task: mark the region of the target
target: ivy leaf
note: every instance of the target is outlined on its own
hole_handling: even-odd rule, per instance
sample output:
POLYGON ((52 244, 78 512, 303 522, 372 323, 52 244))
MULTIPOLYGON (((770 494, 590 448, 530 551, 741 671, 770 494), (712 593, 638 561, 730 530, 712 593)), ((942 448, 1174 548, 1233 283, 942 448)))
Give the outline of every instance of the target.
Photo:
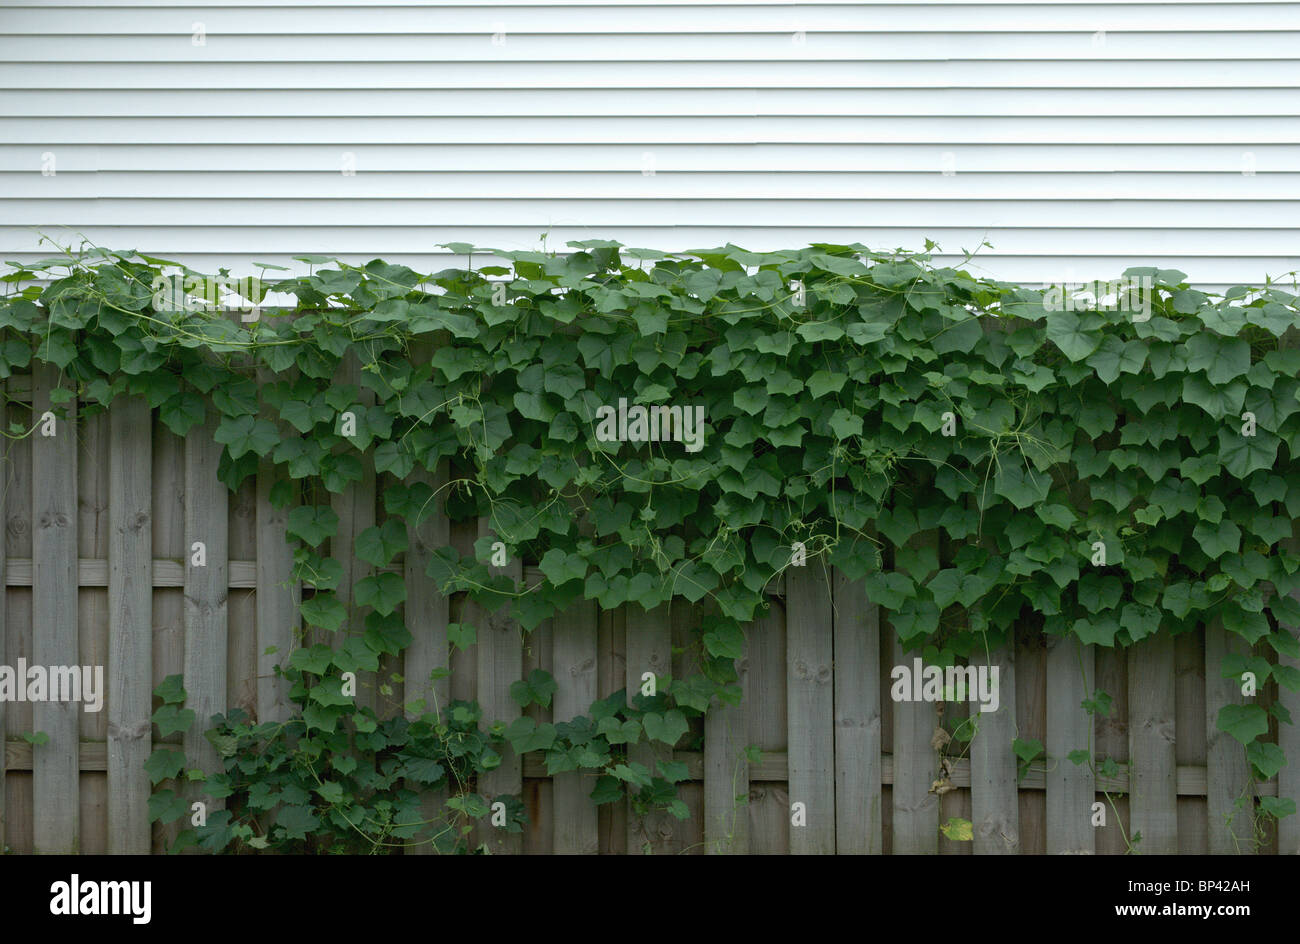
POLYGON ((865 346, 881 340, 889 334, 890 325, 880 322, 863 322, 848 324, 845 329, 846 334, 852 341, 861 346, 865 346))
POLYGON ((947 839, 954 841, 973 841, 973 825, 971 821, 955 817, 950 817, 947 822, 940 826, 940 830, 947 839))
POLYGON ((328 669, 333 659, 334 653, 330 647, 323 644, 316 644, 309 648, 300 648, 293 651, 290 657, 290 664, 301 671, 315 675, 323 675, 328 669))
POLYGON ((1263 613, 1245 609, 1237 599, 1224 604, 1221 609, 1223 627, 1228 631, 1241 636, 1253 645, 1261 639, 1269 635, 1270 629, 1267 617, 1263 613))
POLYGON ((604 736, 610 745, 614 745, 638 742, 642 729, 640 722, 631 719, 623 720, 613 716, 601 717, 597 723, 597 734, 604 736))
POLYGON ((393 612, 406 598, 406 587, 404 578, 390 571, 368 576, 358 581, 355 587, 355 599, 358 606, 371 607, 377 612, 385 615, 393 612))
POLYGON ((144 765, 152 784, 156 785, 164 780, 176 778, 185 766, 185 755, 182 751, 166 748, 160 748, 153 752, 144 765))
POLYGON ((37 359, 53 364, 62 370, 66 370, 68 366, 77 357, 78 349, 70 331, 60 328, 51 328, 37 348, 37 359))
POLYGON ((760 413, 766 408, 769 400, 769 394, 763 386, 753 386, 751 387, 742 387, 734 392, 733 399, 736 406, 746 413, 753 415, 760 413))
POLYGON ((281 834, 282 838, 303 840, 307 838, 308 834, 313 833, 320 826, 320 820, 310 807, 303 805, 292 805, 281 808, 276 816, 275 829, 281 834))
POLYGON ((544 388, 546 392, 555 394, 567 400, 586 388, 586 379, 582 369, 575 364, 556 364, 547 368, 544 377, 544 388))
POLYGON ((623 796, 623 790, 618 779, 609 775, 603 775, 597 778, 596 784, 589 797, 597 806, 620 800, 623 796))
POLYGON ((194 711, 189 709, 182 709, 174 704, 164 704, 152 714, 151 722, 159 727, 159 736, 164 738, 172 734, 187 731, 193 724, 195 717, 194 711))
POLYGON ((662 715, 652 712, 646 714, 642 719, 642 724, 649 740, 657 740, 672 747, 690 727, 684 716, 678 709, 670 709, 662 715))
POLYGON ((427 785, 435 785, 442 780, 446 772, 444 766, 434 758, 430 757, 407 754, 402 754, 398 756, 403 762, 403 774, 405 778, 427 785))
POLYGON ((1201 374, 1186 374, 1183 386, 1183 400, 1198 406, 1216 420, 1221 420, 1228 415, 1238 413, 1243 403, 1247 389, 1245 384, 1238 381, 1222 387, 1217 387, 1201 374))
POLYGON ((994 489, 995 493, 1008 499, 1019 509, 1027 509, 1046 500, 1050 484, 1050 478, 1042 473, 1036 473, 1031 469, 1025 469, 1008 462, 1003 462, 996 473, 994 489))
POLYGON ((180 818, 189 812, 190 806, 186 798, 171 790, 161 790, 150 795, 147 802, 150 822, 171 823, 180 818))
POLYGON ((1087 358, 1087 362, 1096 372, 1098 377, 1103 383, 1112 384, 1118 379, 1121 373, 1138 374, 1146 360, 1146 348, 1141 342, 1133 341, 1126 343, 1113 335, 1107 335, 1096 350, 1087 358))
POLYGON ((476 643, 476 628, 473 624, 459 623, 448 623, 447 632, 449 644, 459 651, 464 651, 476 643))
POLYGON ((520 716, 505 730, 505 736, 517 754, 521 755, 536 750, 548 750, 556 741, 556 727, 550 723, 538 724, 532 717, 520 716))
POLYGON ((808 390, 814 399, 818 399, 829 393, 837 393, 842 389, 848 378, 844 373, 831 373, 825 370, 820 370, 813 373, 807 382, 808 390))
POLYGON ((541 669, 533 669, 526 680, 516 681, 510 685, 510 694, 512 698, 521 708, 525 708, 529 705, 535 703, 543 707, 550 707, 552 698, 558 687, 553 677, 547 672, 541 669))
POLYGON ((845 330, 840 326, 831 322, 807 322, 796 327, 796 333, 806 341, 813 342, 837 340, 845 336, 845 330))
POLYGON ((251 416, 257 413, 259 409, 256 382, 243 378, 215 386, 211 394, 213 404, 228 420, 243 416, 251 416))
POLYGON ((313 506, 299 506, 290 511, 287 522, 287 532, 290 537, 296 537, 309 546, 319 546, 328 538, 336 534, 339 520, 336 512, 329 505, 317 505, 313 506))
POLYGON ((232 418, 228 417, 222 420, 213 435, 214 441, 227 445, 232 458, 236 459, 250 452, 260 457, 266 456, 280 441, 280 433, 273 423, 267 420, 248 415, 243 415, 232 418))
POLYGON ((380 526, 372 526, 361 532, 355 539, 356 556, 362 560, 379 567, 387 567, 397 554, 404 552, 408 546, 408 537, 406 527, 399 520, 390 518, 380 526))
POLYGON ((197 394, 190 392, 182 392, 173 396, 163 403, 159 410, 159 418, 175 435, 183 437, 194 427, 202 424, 205 420, 206 411, 203 399, 197 394))
POLYGON ((1101 338, 1097 330, 1103 322, 1095 315, 1088 313, 1081 316, 1070 311, 1050 312, 1047 318, 1047 337, 1073 362, 1082 361, 1094 352, 1101 344, 1101 338))
POLYGON ((567 552, 559 548, 550 548, 539 561, 539 568, 549 581, 557 587, 570 581, 584 579, 587 572, 587 563, 580 555, 567 552))
POLYGON ((187 697, 187 693, 183 687, 183 677, 180 673, 167 676, 153 691, 153 694, 159 698, 166 704, 176 705, 184 703, 187 697))
POLYGON ((317 626, 332 632, 338 630, 346 619, 346 608, 333 593, 317 593, 301 603, 300 611, 305 622, 310 625, 317 626))
POLYGON ((863 581, 869 599, 888 610, 898 610, 906 600, 915 596, 915 585, 909 577, 902 573, 878 571, 866 576, 863 581))
POLYGON ((1226 705, 1220 709, 1216 724, 1217 729, 1227 733, 1243 745, 1249 745, 1259 736, 1267 733, 1268 727, 1267 715, 1264 709, 1257 705, 1226 705))
POLYGON ((1131 641, 1135 642, 1154 634, 1159 630, 1161 618, 1159 609, 1135 603, 1131 603, 1124 606, 1121 618, 1121 625, 1128 633, 1131 641))
POLYGON ((1296 814, 1296 803, 1294 799, 1268 796, 1261 796, 1259 800, 1261 812, 1268 816, 1279 819, 1296 814))
POLYGON ((1115 636, 1119 629, 1119 622, 1112 616, 1104 615, 1077 620, 1073 625, 1073 630, 1083 644, 1089 644, 1112 648, 1115 643, 1115 636))
POLYGON ((844 409, 836 409, 830 417, 829 426, 837 439, 843 440, 862 435, 863 429, 863 418, 852 414, 844 409))
POLYGON ((1124 588, 1120 580, 1113 576, 1099 576, 1090 572, 1080 579, 1078 586, 1078 597, 1080 604, 1093 614, 1111 610, 1119 603, 1124 588))
POLYGON ((1220 429, 1219 434, 1219 455, 1224 469, 1237 479, 1245 479, 1254 471, 1274 468, 1280 439, 1266 430, 1258 429, 1253 436, 1245 436, 1235 429, 1220 429))
POLYGON ((1026 763, 1030 763, 1044 753, 1044 747, 1041 741, 1034 739, 1026 739, 1014 738, 1012 745, 1013 751, 1020 760, 1026 763))
POLYGON ((703 637, 703 643, 706 651, 715 658, 738 659, 742 657, 744 652, 745 636, 739 625, 719 620, 703 637))
POLYGON ((1225 520, 1215 524, 1204 521, 1198 522, 1193 530, 1193 536, 1205 554, 1212 559, 1217 559, 1226 554, 1235 553, 1240 549, 1241 529, 1231 520, 1225 520))

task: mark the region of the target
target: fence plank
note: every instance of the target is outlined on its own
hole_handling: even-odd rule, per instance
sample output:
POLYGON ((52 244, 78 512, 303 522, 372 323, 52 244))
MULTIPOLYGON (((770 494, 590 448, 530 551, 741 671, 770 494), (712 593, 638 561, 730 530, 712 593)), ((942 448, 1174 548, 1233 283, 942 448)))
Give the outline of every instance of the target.
MULTIPOLYGON (((205 423, 191 429, 185 438, 184 540, 186 557, 184 603, 184 684, 188 695, 187 706, 195 711, 195 720, 183 739, 188 764, 213 774, 222 770, 221 757, 204 735, 212 715, 226 711, 228 643, 228 491, 217 475, 222 447, 214 441, 217 417, 210 415, 205 423), (204 544, 205 566, 194 565, 197 542, 204 544)), ((206 802, 209 813, 223 804, 196 791, 189 791, 190 799, 206 802)))
MULTIPOLYGON (((155 412, 152 432, 153 454, 151 466, 152 487, 152 537, 155 580, 162 563, 174 566, 179 577, 176 588, 155 589, 152 599, 153 615, 153 669, 151 682, 154 687, 171 675, 182 675, 184 671, 184 578, 188 558, 185 548, 185 440, 170 430, 155 412)), ((174 843, 181 829, 180 822, 155 826, 152 849, 155 854, 165 853, 174 843)), ((184 733, 171 733, 163 739, 166 744, 181 745, 184 733)))
POLYGON ((109 854, 149 854, 151 841, 148 800, 152 787, 144 766, 151 752, 152 596, 152 415, 147 403, 138 397, 117 399, 110 407, 109 588, 108 712, 108 823, 107 850, 109 854))
MULTIPOLYGON (((579 600, 564 613, 557 615, 552 624, 552 649, 553 673, 558 685, 553 704, 555 719, 562 722, 579 715, 586 715, 597 696, 597 653, 598 609, 593 601, 579 600)), ((569 771, 555 775, 553 790, 553 853, 596 855, 599 850, 598 811, 589 797, 594 781, 579 771, 569 771)))
POLYGON ((1128 650, 1129 688, 1130 842, 1134 834, 1141 833, 1138 851, 1153 854, 1176 854, 1178 850, 1175 709, 1176 711, 1174 638, 1166 633, 1158 633, 1128 650))
MULTIPOLYGON (((15 558, 30 560, 32 555, 32 435, 6 441, 4 542, 8 570, 13 571, 15 558)), ((6 786, 4 843, 15 851, 30 852, 32 847, 31 773, 13 776, 14 767, 10 765, 6 786)), ((6 610, 5 619, 5 664, 13 666, 18 657, 32 657, 32 593, 30 585, 14 590, 11 583, 5 595, 6 610)), ((11 739, 33 729, 31 702, 9 702, 4 705, 4 738, 11 739)), ((18 421, 25 430, 33 427, 30 404, 11 402, 5 412, 6 425, 18 421)), ((12 379, 7 382, 7 393, 13 397, 15 383, 12 379)))
MULTIPOLYGON (((940 795, 929 791, 940 775, 938 753, 932 742, 941 719, 939 704, 921 700, 892 701, 892 730, 893 785, 891 790, 892 816, 892 853, 897 854, 939 854, 940 795)), ((932 550, 937 563, 940 547, 940 533, 933 529, 934 521, 919 520, 920 530, 907 540, 906 549, 919 555, 907 564, 918 568, 926 550, 932 550)), ((913 672, 918 653, 908 654, 892 625, 889 631, 891 650, 890 678, 894 667, 906 665, 913 672)), ((903 570, 902 549, 894 549, 895 569, 903 570)), ((919 584, 924 582, 928 575, 912 572, 909 576, 919 584)))
MULTIPOLYGON (((938 774, 936 752, 931 745, 937 718, 934 704, 921 700, 893 701, 893 766, 892 805, 893 813, 892 854, 938 854, 939 799, 930 789, 938 774)), ((912 669, 916 656, 908 653, 891 626, 892 664, 912 669)))
POLYGON ((1015 644, 1013 639, 992 649, 986 655, 982 652, 972 655, 969 664, 998 670, 996 689, 999 703, 996 711, 984 712, 974 703, 970 709, 978 727, 971 745, 971 803, 974 840, 973 851, 977 854, 1017 854, 1021 852, 1019 803, 1017 789, 1017 759, 1012 746, 1017 733, 1015 644))
MULTIPOLYGON (((1291 714, 1294 724, 1278 724, 1278 743, 1289 763, 1278 773, 1278 795, 1282 797, 1300 798, 1300 693, 1278 685, 1278 703, 1291 714)), ((1300 813, 1281 819, 1278 825, 1278 854, 1291 855, 1300 854, 1300 813)), ((1300 671, 1300 659, 1280 654, 1278 663, 1300 671)), ((1295 636, 1300 635, 1300 627, 1282 625, 1279 630, 1295 636)), ((1300 590, 1291 592, 1292 597, 1300 602, 1300 590)))
MULTIPOLYGON (((403 562, 407 592, 404 615, 413 640, 404 653, 405 701, 407 718, 413 720, 426 712, 444 713, 449 703, 450 686, 447 677, 432 680, 434 669, 450 667, 447 627, 450 620, 450 602, 425 573, 433 551, 450 544, 450 524, 444 513, 443 492, 447 479, 446 463, 442 463, 434 474, 418 468, 406 481, 409 486, 423 481, 434 490, 433 506, 419 524, 408 522, 408 548, 403 562)), ((421 816, 426 823, 440 818, 448 792, 442 790, 421 790, 421 816)), ((427 854, 435 851, 430 841, 419 841, 405 849, 407 854, 427 854)))
MULTIPOLYGON (((89 588, 79 581, 78 602, 79 661, 84 666, 101 666, 106 673, 109 659, 109 608, 108 601, 110 429, 110 417, 106 412, 79 416, 77 434, 77 541, 79 558, 104 560, 104 583, 102 587, 89 588)), ((103 855, 107 852, 108 829, 108 782, 106 772, 87 772, 83 765, 80 780, 80 821, 79 850, 82 855, 103 855)), ((104 704, 98 712, 80 712, 79 734, 83 756, 87 742, 107 745, 109 712, 106 708, 111 680, 104 674, 104 704)))
MULTIPOLYGON (((331 553, 343 564, 343 574, 336 595, 349 609, 349 618, 342 631, 347 635, 358 635, 363 633, 365 610, 351 605, 354 583, 373 573, 373 567, 355 557, 355 539, 362 532, 376 524, 375 470, 369 454, 358 454, 363 470, 362 480, 349 484, 341 493, 331 495, 331 505, 339 519, 336 535, 331 542, 331 553)), ((360 367, 355 353, 347 352, 337 374, 339 385, 354 385, 358 387, 357 404, 343 411, 336 423, 336 431, 342 429, 344 414, 351 412, 355 416, 357 433, 362 433, 365 421, 364 408, 374 403, 374 391, 359 387, 360 367)), ((358 672, 356 703, 358 707, 369 707, 379 714, 380 696, 378 689, 381 676, 376 673, 358 672)))
MULTIPOLYGON (((750 850, 748 801, 750 788, 749 764, 745 755, 748 723, 748 700, 743 700, 738 706, 716 703, 711 706, 704 719, 704 829, 706 854, 748 854, 750 850)), ((745 692, 748 674, 750 626, 742 656, 737 661, 738 684, 745 692)))
POLYGON ((790 850, 792 854, 834 854, 836 848, 833 659, 833 633, 831 583, 820 562, 786 570, 787 616, 787 707, 790 805, 803 803, 804 825, 798 825, 791 809, 790 850))
MULTIPOLYGON (((523 651, 518 624, 511 617, 506 606, 490 613, 474 608, 479 616, 477 639, 477 697, 482 708, 484 725, 502 720, 507 726, 522 713, 509 694, 510 685, 521 679, 523 672, 523 651)), ((491 802, 499 795, 522 796, 522 760, 508 744, 502 749, 503 759, 499 767, 479 776, 480 792, 491 802)), ((480 834, 492 854, 520 854, 522 850, 522 835, 488 825, 480 834)), ((508 575, 518 587, 522 580, 522 564, 517 548, 507 546, 508 562, 504 568, 489 567, 490 573, 508 575)), ((492 535, 488 519, 479 520, 480 538, 492 535)))
MULTIPOLYGON (((1179 766, 1204 765, 1206 754, 1206 738, 1204 630, 1179 634, 1175 637, 1176 761, 1179 766)), ((1207 808, 1204 790, 1197 796, 1180 795, 1178 802, 1178 851, 1180 855, 1206 855, 1208 850, 1207 808)))
MULTIPOLYGON (((19 496, 10 497, 11 481, 9 459, 8 437, 0 437, 0 529, 0 575, 7 571, 7 551, 8 509, 11 501, 22 502, 19 496)), ((7 808, 6 765, 2 756, 0 757, 0 853, 7 847, 7 808)), ((0 579, 0 665, 11 665, 7 660, 7 616, 8 596, 5 582, 0 579)), ((2 755, 7 734, 5 706, 7 702, 0 699, 0 754, 2 755)), ((0 379, 0 404, 7 402, 8 384, 0 379)), ((7 410, 0 406, 0 420, 8 426, 7 410)))
MULTIPOLYGON (((643 676, 647 673, 654 673, 657 692, 671 674, 671 629, 668 607, 664 605, 647 612, 637 604, 624 607, 626 618, 626 686, 629 703, 635 703, 644 683, 643 676)), ((667 851, 666 842, 672 835, 672 827, 666 822, 667 814, 655 813, 639 818, 629 808, 627 816, 627 854, 667 851)), ((629 748, 628 758, 654 770, 656 749, 644 740, 629 748)))
POLYGON ((1091 750, 1094 743, 1094 718, 1083 709, 1082 702, 1091 697, 1095 684, 1095 657, 1093 647, 1081 645, 1076 637, 1056 637, 1047 639, 1047 660, 1046 751, 1048 759, 1046 804, 1047 818, 1047 837, 1046 850, 1048 854, 1094 854, 1095 838, 1091 823, 1092 807, 1095 800, 1095 778, 1089 764, 1076 764, 1067 758, 1073 750, 1091 750))
MULTIPOLYGON (((611 610, 600 609, 598 617, 597 697, 603 699, 621 690, 627 697, 626 636, 626 607, 611 610)), ((601 805, 598 810, 598 827, 600 839, 600 855, 627 854, 627 833, 628 805, 624 802, 612 802, 601 805)))
POLYGON ((869 600, 861 583, 849 581, 841 572, 834 573, 834 728, 836 773, 835 792, 836 849, 839 854, 880 854, 882 850, 881 745, 879 608, 869 600))
MULTIPOLYGON (((76 413, 75 400, 62 405, 67 417, 55 419, 52 436, 40 427, 34 435, 32 457, 34 529, 33 534, 33 665, 44 666, 79 666, 77 563, 77 486, 76 413)), ((47 700, 33 704, 33 728, 48 735, 48 741, 34 749, 34 848, 37 853, 76 853, 80 845, 79 729, 82 706, 79 702, 47 700)), ((33 370, 33 416, 39 427, 44 426, 43 417, 52 410, 51 391, 59 385, 59 371, 53 365, 39 364, 33 370)))
POLYGON ((256 714, 259 722, 284 721, 292 715, 292 708, 285 680, 277 675, 276 668, 287 664, 300 625, 299 608, 302 587, 293 579, 292 550, 285 537, 290 507, 277 508, 270 502, 270 490, 278 479, 272 464, 262 463, 257 474, 256 523, 256 623, 257 669, 256 714))
MULTIPOLYGON (((530 757, 525 757, 521 796, 527 821, 523 829, 521 852, 525 855, 549 855, 554 847, 553 784, 549 778, 539 779, 537 769, 545 770, 545 755, 535 753, 530 757)), ((522 640, 522 677, 527 678, 536 669, 555 676, 553 637, 553 619, 544 619, 522 640)), ((553 700, 550 706, 531 703, 523 709, 523 715, 530 718, 538 725, 555 722, 562 719, 555 718, 553 700)))
MULTIPOLYGON (((1028 625, 1018 625, 1014 633, 1014 658, 1016 669, 1016 736, 1025 741, 1036 740, 1045 745, 1047 740, 1046 711, 1046 637, 1042 635, 1041 628, 1030 621, 1028 625)), ((1042 855, 1046 853, 1046 797, 1044 791, 1021 789, 1018 796, 1021 849, 1021 855, 1042 855)), ((1045 780, 1046 759, 1040 758, 1031 765, 1029 773, 1045 780)))
POLYGON ((430 677, 435 669, 449 667, 447 627, 449 622, 450 602, 426 573, 433 551, 450 544, 450 525, 443 510, 443 491, 447 481, 447 470, 444 462, 434 474, 418 469, 408 480, 408 484, 427 483, 434 492, 433 506, 419 524, 408 523, 408 547, 404 561, 407 598, 404 611, 406 623, 413 637, 404 654, 408 717, 414 718, 427 711, 445 712, 449 699, 449 685, 446 677, 434 680, 430 677))
MULTIPOLYGON (((1129 695, 1127 649, 1122 647, 1102 647, 1095 650, 1095 689, 1107 693, 1112 699, 1109 712, 1096 714, 1094 725, 1094 757, 1100 759, 1108 758, 1126 767, 1130 756, 1129 731, 1129 695)), ((1106 805, 1106 825, 1094 829, 1095 855, 1126 855, 1128 848, 1126 838, 1132 835, 1130 801, 1127 795, 1117 794, 1105 778, 1099 778, 1097 786, 1107 792, 1096 799, 1106 805)))
POLYGON ((1249 655, 1249 647, 1241 637, 1227 632, 1217 618, 1206 625, 1205 634, 1207 766, 1208 770, 1208 852, 1212 855, 1239 854, 1248 851, 1252 836, 1252 812, 1249 807, 1243 810, 1234 810, 1234 804, 1252 785, 1248 763, 1240 744, 1217 726, 1220 709, 1227 705, 1245 705, 1239 678, 1220 678, 1220 667, 1229 654, 1249 655))
MULTIPOLYGON (((301 586, 293 579, 293 553, 285 535, 290 507, 276 508, 270 501, 272 488, 280 478, 273 463, 263 459, 259 464, 256 485, 256 623, 257 669, 256 714, 259 722, 287 720, 293 714, 287 684, 276 673, 277 666, 285 665, 295 644, 300 623, 301 586)), ((264 383, 272 382, 275 375, 266 369, 259 371, 259 380, 264 383)))
MULTIPOLYGON (((245 588, 231 587, 228 596, 228 620, 227 710, 240 709, 251 718, 256 715, 258 700, 258 668, 260 661, 258 643, 256 566, 254 562, 252 586, 245 588)), ((258 535, 257 476, 255 472, 244 479, 228 498, 227 581, 230 585, 230 560, 256 561, 258 535)))
MULTIPOLYGON (((787 703, 787 678, 783 603, 774 603, 766 613, 761 613, 747 629, 744 703, 746 708, 748 741, 760 750, 760 761, 774 752, 784 753, 787 745, 787 727, 784 710, 787 703)), ((755 782, 755 772, 751 769, 747 819, 750 853, 755 854, 785 854, 789 848, 789 809, 786 784, 755 782)))

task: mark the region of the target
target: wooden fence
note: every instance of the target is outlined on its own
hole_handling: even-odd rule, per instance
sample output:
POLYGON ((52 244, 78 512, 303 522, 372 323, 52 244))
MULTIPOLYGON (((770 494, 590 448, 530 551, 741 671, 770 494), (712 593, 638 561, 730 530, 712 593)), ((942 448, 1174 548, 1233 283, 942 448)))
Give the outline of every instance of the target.
MULTIPOLYGON (((1141 853, 1300 852, 1300 820, 1291 816, 1253 845, 1249 820, 1232 809, 1250 781, 1242 750, 1214 725, 1220 706, 1242 699, 1237 682, 1206 674, 1233 642, 1218 626, 1120 651, 1051 642, 1027 624, 1013 645, 992 655, 1001 672, 1000 710, 978 713, 979 733, 967 751, 948 744, 949 772, 935 744, 936 703, 892 701, 890 669, 913 658, 901 651, 884 614, 855 585, 812 564, 791 570, 747 635, 741 706, 716 709, 683 740, 704 748, 674 752, 691 772, 681 791, 691 817, 637 819, 623 805, 592 806, 590 778, 571 772, 550 779, 537 756, 508 757, 482 790, 521 793, 531 823, 521 836, 486 830, 493 852, 582 853, 1121 853, 1136 832, 1141 853), (1014 738, 1041 740, 1048 754, 1018 780, 1014 738), (1096 759, 1114 758, 1118 772, 1099 778, 1064 755, 1090 744, 1096 759), (1079 705, 1096 687, 1114 696, 1113 712, 1094 721, 1079 705), (951 817, 974 821, 974 841, 949 840, 939 830, 951 817), (1094 803, 1104 804, 1105 826, 1093 826, 1094 803), (800 825, 792 825, 792 805, 802 804, 800 825)), ((181 671, 199 718, 238 705, 263 720, 285 717, 290 705, 271 668, 294 644, 296 604, 282 513, 271 507, 269 468, 232 495, 216 478, 219 450, 207 428, 178 439, 139 401, 120 401, 106 414, 58 422, 55 433, 8 441, 4 469, 0 664, 103 665, 108 693, 105 710, 89 714, 73 704, 0 702, 5 748, 0 777, 0 839, 11 852, 161 852, 164 837, 148 823, 151 688, 181 671), (204 543, 206 567, 192 566, 195 541, 204 543), (22 734, 48 734, 48 742, 32 745, 22 734)), ((518 715, 507 687, 536 666, 549 670, 560 684, 552 711, 529 708, 539 720, 565 720, 621 687, 638 688, 643 672, 685 674, 692 613, 686 606, 598 612, 594 604, 580 606, 522 639, 510 620, 440 596, 423 573, 430 550, 449 541, 468 554, 477 531, 435 515, 415 530, 405 561, 408 623, 416 639, 399 664, 380 666, 407 679, 386 699, 364 678, 362 695, 389 712, 415 697, 478 699, 488 720, 518 715), (478 645, 450 657, 451 676, 421 689, 417 682, 448 661, 447 622, 476 622, 478 645)), ((384 477, 371 474, 336 501, 342 543, 382 518, 384 477)), ((8 380, 9 420, 28 426, 50 408, 51 372, 8 380)), ((1300 777, 1298 728, 1274 730, 1293 764, 1256 792, 1295 798, 1300 777)), ((197 726, 182 739, 192 758, 215 761, 197 726)), ((1266 687, 1260 703, 1280 700, 1300 719, 1300 698, 1266 687)), ((972 706, 948 702, 944 719, 966 718, 972 706)), ((516 561, 513 576, 538 577, 516 561)))

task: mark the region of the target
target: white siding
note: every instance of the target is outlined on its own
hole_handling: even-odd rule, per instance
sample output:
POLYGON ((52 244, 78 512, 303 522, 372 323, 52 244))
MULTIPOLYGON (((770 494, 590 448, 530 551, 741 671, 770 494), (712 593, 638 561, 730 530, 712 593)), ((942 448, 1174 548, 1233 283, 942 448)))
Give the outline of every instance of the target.
POLYGON ((428 270, 442 266, 437 244, 458 241, 513 248, 560 248, 569 239, 615 238, 634 246, 679 250, 732 243, 763 250, 830 240, 918 250, 928 236, 947 262, 989 240, 971 267, 1001 278, 1038 281, 1112 276, 1131 263, 1181 268, 1206 285, 1256 282, 1300 267, 1300 3, 1096 2, 695 3, 546 0, 509 4, 226 0, 216 6, 157 1, 0 2, 0 260, 43 256, 35 232, 177 258, 208 271, 320 252, 362 261, 378 255, 428 270), (58 172, 41 174, 48 153, 58 172))

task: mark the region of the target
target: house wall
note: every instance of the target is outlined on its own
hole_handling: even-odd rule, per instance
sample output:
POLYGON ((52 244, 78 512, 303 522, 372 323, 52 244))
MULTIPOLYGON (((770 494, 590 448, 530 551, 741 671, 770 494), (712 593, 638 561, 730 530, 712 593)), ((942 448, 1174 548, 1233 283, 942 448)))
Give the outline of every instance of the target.
POLYGON ((0 1, 0 260, 46 256, 37 234, 177 258, 210 272, 322 252, 359 262, 378 255, 432 272, 441 242, 460 241, 503 248, 563 248, 567 239, 604 238, 671 251, 733 243, 759 251, 829 241, 918 249, 931 238, 948 264, 989 241, 970 265, 994 277, 1038 282, 1115 276, 1131 263, 1178 267, 1208 286, 1259 281, 1300 267, 1300 59, 1300 4, 1171 2, 599 2, 551 0, 510 4, 227 0, 210 6, 153 0, 0 1))

